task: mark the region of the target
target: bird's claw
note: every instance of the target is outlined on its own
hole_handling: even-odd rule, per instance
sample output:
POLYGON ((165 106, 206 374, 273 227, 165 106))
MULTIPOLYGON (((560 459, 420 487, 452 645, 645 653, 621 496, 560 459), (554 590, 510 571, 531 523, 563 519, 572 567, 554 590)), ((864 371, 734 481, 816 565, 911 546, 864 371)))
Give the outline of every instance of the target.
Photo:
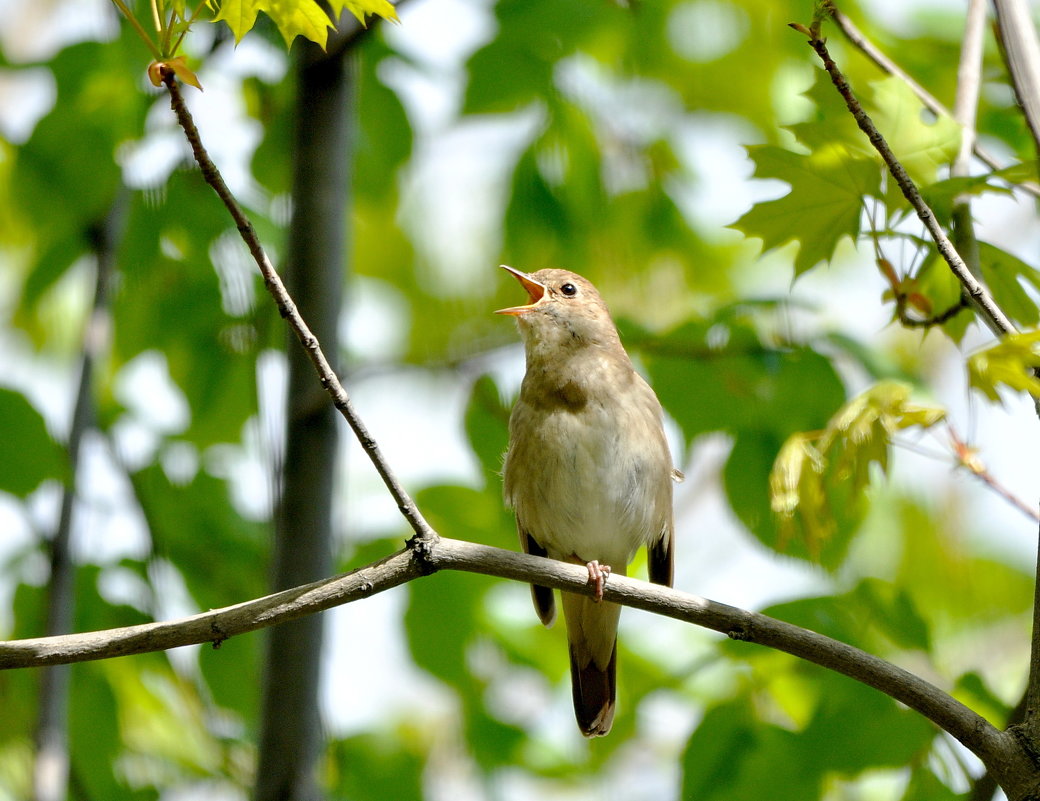
POLYGON ((600 565, 599 561, 594 560, 586 564, 589 576, 588 580, 590 584, 594 585, 595 589, 593 600, 598 603, 603 601, 605 582, 611 572, 611 567, 608 565, 600 565))

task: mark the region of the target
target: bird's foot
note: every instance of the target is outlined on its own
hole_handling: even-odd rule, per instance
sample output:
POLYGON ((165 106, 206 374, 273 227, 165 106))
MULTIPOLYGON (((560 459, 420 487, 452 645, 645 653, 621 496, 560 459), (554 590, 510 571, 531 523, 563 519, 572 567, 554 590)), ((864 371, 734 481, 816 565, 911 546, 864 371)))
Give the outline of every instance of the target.
POLYGON ((588 582, 594 585, 595 589, 593 600, 598 603, 602 603, 605 583, 611 572, 611 567, 608 565, 601 565, 598 561, 594 560, 586 564, 589 576, 588 582))

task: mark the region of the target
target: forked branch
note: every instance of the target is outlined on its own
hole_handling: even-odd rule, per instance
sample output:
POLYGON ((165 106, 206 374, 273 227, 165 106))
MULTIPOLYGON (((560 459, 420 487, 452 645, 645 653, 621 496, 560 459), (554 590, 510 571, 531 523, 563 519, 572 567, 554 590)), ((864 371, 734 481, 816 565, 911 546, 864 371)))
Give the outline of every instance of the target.
MULTIPOLYGON (((208 642, 218 646, 224 639, 367 597, 439 570, 457 570, 516 580, 588 595, 594 591, 585 568, 544 558, 447 538, 425 539, 415 537, 407 549, 352 572, 221 609, 213 610, 176 621, 151 623, 104 631, 0 643, 0 669, 94 660, 208 642)), ((604 599, 717 631, 731 638, 777 649, 843 674, 875 688, 922 714, 988 762, 997 758, 1005 747, 1005 736, 982 717, 924 679, 857 648, 774 618, 636 579, 613 575, 605 586, 604 599)))

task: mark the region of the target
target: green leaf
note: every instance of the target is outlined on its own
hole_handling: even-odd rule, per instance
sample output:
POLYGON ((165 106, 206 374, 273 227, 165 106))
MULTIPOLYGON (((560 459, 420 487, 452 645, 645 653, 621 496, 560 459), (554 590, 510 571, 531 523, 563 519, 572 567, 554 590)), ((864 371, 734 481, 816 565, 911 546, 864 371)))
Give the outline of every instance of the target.
POLYGON ((769 788, 768 796, 775 801, 801 801, 817 797, 819 792, 819 776, 803 761, 806 752, 798 747, 799 735, 756 719, 745 700, 739 699, 709 711, 688 741, 683 758, 682 798, 700 801, 727 801, 760 797, 765 787, 769 788))
POLYGON ((463 106, 463 114, 481 114, 513 111, 539 99, 549 97, 553 92, 553 77, 557 62, 574 50, 579 40, 596 27, 595 20, 609 12, 609 6, 591 6, 577 0, 505 0, 494 5, 495 18, 502 31, 510 31, 509 35, 497 36, 471 56, 467 65, 468 79, 463 106))
POLYGON ((931 115, 902 78, 890 77, 871 83, 871 116, 875 124, 918 187, 933 183, 939 168, 951 164, 958 152, 961 133, 960 127, 952 118, 943 115, 926 122, 925 115, 931 115))
POLYGON ((1009 705, 1005 702, 991 690, 983 676, 975 672, 969 672, 958 678, 952 694, 956 699, 981 715, 999 728, 1003 728, 1011 722, 1010 717, 1012 710, 1009 705))
POLYGON ((807 552, 804 542, 793 542, 778 529, 771 507, 769 486, 771 470, 784 441, 795 432, 820 429, 846 398, 842 383, 829 359, 805 346, 781 348, 764 344, 742 305, 721 310, 714 318, 682 326, 667 335, 643 343, 642 351, 651 381, 665 409, 678 423, 688 444, 704 432, 728 431, 735 441, 723 474, 727 496, 738 518, 768 547, 803 559, 822 560, 835 567, 844 553, 852 529, 840 522, 838 528, 847 536, 833 537, 821 554, 807 552))
POLYGON ((368 16, 378 16, 390 21, 399 22, 394 6, 387 0, 330 0, 330 5, 336 18, 340 16, 345 7, 364 27, 368 16))
POLYGON ((324 48, 327 41, 328 32, 333 26, 329 15, 316 0, 266 0, 262 8, 275 23, 288 48, 297 36, 302 36, 324 48))
POLYGON ((43 418, 21 393, 0 388, 0 417, 4 422, 4 434, 0 439, 0 489, 24 498, 37 488, 46 479, 62 479, 66 474, 66 465, 60 448, 49 435, 43 418))
POLYGON ((1040 381, 1034 373, 1040 366, 1040 351, 1036 348, 1040 338, 1040 330, 1022 334, 1011 334, 996 345, 972 355, 968 360, 969 385, 978 390, 991 400, 1001 402, 998 389, 1002 386, 1016 391, 1029 393, 1035 398, 1040 398, 1040 381))
POLYGON ((988 193, 1011 195, 1011 190, 1007 187, 993 182, 994 178, 999 177, 999 173, 994 172, 975 176, 961 176, 949 178, 919 187, 922 196, 937 218, 945 226, 949 226, 954 203, 960 196, 977 196, 988 193))
POLYGON ((1040 310, 1036 297, 1027 292, 1025 286, 1029 287, 1035 292, 1040 292, 1040 271, 1009 253, 989 243, 979 242, 979 253, 982 276, 994 299, 1013 321, 1025 327, 1034 328, 1040 321, 1040 310))
POLYGON ((249 32, 255 24, 256 16, 263 6, 263 0, 222 0, 218 11, 214 18, 214 22, 224 21, 231 30, 237 43, 241 41, 245 34, 249 32))
POLYGON ((926 767, 914 766, 912 770, 910 781, 903 796, 903 801, 960 801, 964 798, 963 794, 954 791, 940 780, 933 771, 926 767))
POLYGON ((263 638, 259 636, 240 636, 225 640, 216 647, 211 644, 203 644, 199 650, 198 659, 199 668, 214 703, 226 710, 234 710, 243 724, 251 729, 257 725, 258 718, 259 696, 255 684, 241 681, 243 675, 261 675, 263 670, 261 662, 263 638))
POLYGON ((713 318, 686 324, 663 336, 645 342, 641 348, 651 381, 663 405, 679 424, 688 443, 703 433, 722 430, 732 433, 770 431, 782 439, 796 431, 818 428, 844 400, 844 389, 829 360, 805 346, 778 347, 764 344, 744 310, 735 307, 719 311, 713 318), (809 385, 815 389, 810 394, 803 390, 809 385))
POLYGON ((915 607, 936 631, 950 631, 951 621, 960 621, 980 643, 979 648, 999 647, 999 634, 994 627, 995 621, 1009 621, 1030 610, 1032 602, 1033 571, 1020 564, 1007 564, 991 557, 980 556, 967 547, 965 542, 972 533, 965 526, 965 507, 954 499, 942 499, 940 506, 930 508, 909 498, 896 498, 876 509, 882 518, 878 523, 891 538, 893 547, 899 556, 899 565, 892 580, 912 597, 915 607))
MULTIPOLYGON (((214 21, 224 21, 233 32, 237 43, 254 27, 258 11, 263 11, 275 22, 288 48, 298 35, 325 47, 328 30, 334 26, 328 14, 316 0, 221 0, 214 21)), ((336 20, 346 8, 364 26, 368 16, 378 16, 391 21, 398 21, 394 6, 387 0, 330 0, 329 4, 336 20)))
POLYGON ((106 677, 107 668, 104 663, 75 666, 72 670, 68 715, 71 770, 87 796, 93 798, 124 798, 128 788, 123 787, 114 774, 120 750, 121 734, 118 719, 120 708, 112 686, 106 677))
POLYGON ((267 590, 263 568, 268 548, 267 528, 262 524, 244 519, 232 506, 228 484, 201 471, 189 484, 173 484, 159 465, 153 464, 130 476, 134 489, 157 549, 179 570, 193 598, 201 609, 216 608, 260 596, 267 590), (206 542, 206 548, 199 548, 200 542, 206 542))
POLYGON ((880 171, 875 161, 854 157, 847 149, 837 146, 815 151, 808 156, 771 145, 757 145, 747 149, 756 166, 755 177, 780 179, 791 185, 791 191, 782 198, 758 203, 731 226, 748 236, 761 238, 764 252, 798 240, 800 246, 794 264, 796 277, 823 261, 829 261, 842 238, 855 240, 860 231, 860 222, 865 196, 878 196, 880 189, 880 171))
POLYGON ((840 675, 820 669, 818 677, 821 702, 812 721, 800 735, 803 741, 804 753, 814 755, 814 768, 822 774, 833 772, 843 776, 855 776, 866 770, 881 767, 900 768, 915 761, 928 752, 935 737, 935 729, 932 723, 919 714, 902 706, 881 692, 840 675), (849 720, 855 720, 857 725, 849 726, 849 720))
POLYGON ((329 743, 327 747, 330 758, 331 783, 334 790, 334 797, 355 799, 359 801, 382 801, 389 798, 398 801, 420 801, 424 798, 423 787, 424 760, 415 737, 408 732, 399 732, 392 736, 382 733, 366 733, 329 743))
POLYGON ((465 414, 465 428, 470 444, 480 461, 488 481, 497 484, 502 469, 503 459, 508 443, 508 424, 510 412, 508 405, 503 402, 501 393, 493 378, 488 375, 482 375, 474 383, 465 414))
POLYGON ((912 598, 895 583, 871 578, 861 580, 850 592, 840 595, 800 599, 772 606, 764 610, 764 614, 771 616, 875 653, 897 649, 915 649, 927 652, 931 646, 930 624, 920 615, 912 598))

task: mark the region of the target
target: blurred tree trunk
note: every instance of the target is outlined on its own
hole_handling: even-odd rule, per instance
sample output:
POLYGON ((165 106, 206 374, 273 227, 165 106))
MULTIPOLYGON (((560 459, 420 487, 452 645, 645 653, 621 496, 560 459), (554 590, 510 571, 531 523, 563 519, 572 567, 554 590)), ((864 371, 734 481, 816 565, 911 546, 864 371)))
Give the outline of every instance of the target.
MULTIPOLYGON (((342 301, 346 257, 346 230, 349 183, 350 124, 353 88, 343 48, 336 48, 331 38, 328 54, 312 43, 299 40, 294 47, 294 68, 297 84, 293 147, 293 210, 285 270, 286 284, 302 314, 332 362, 338 352, 337 323, 342 301)), ((277 510, 272 589, 279 590, 327 576, 332 570, 331 507, 337 446, 336 414, 299 343, 290 335, 288 349, 287 428, 281 499, 277 510)), ((324 739, 318 699, 323 635, 323 616, 313 616, 272 629, 268 638, 263 689, 259 757, 255 793, 256 801, 309 801, 320 797, 315 770, 324 739)))
MULTIPOLYGON (((49 543, 50 568, 47 588, 46 637, 72 632, 75 613, 75 565, 72 560, 72 527, 80 483, 79 458, 83 437, 95 422, 94 385, 94 366, 107 347, 110 325, 109 292, 116 248, 125 216, 126 194, 120 191, 105 219, 89 232, 96 264, 94 300, 84 330, 80 370, 66 447, 69 473, 63 493, 57 528, 49 543)), ((68 702, 71 665, 58 665, 41 669, 35 736, 35 754, 32 777, 32 801, 62 801, 67 798, 70 760, 68 745, 68 702)))

